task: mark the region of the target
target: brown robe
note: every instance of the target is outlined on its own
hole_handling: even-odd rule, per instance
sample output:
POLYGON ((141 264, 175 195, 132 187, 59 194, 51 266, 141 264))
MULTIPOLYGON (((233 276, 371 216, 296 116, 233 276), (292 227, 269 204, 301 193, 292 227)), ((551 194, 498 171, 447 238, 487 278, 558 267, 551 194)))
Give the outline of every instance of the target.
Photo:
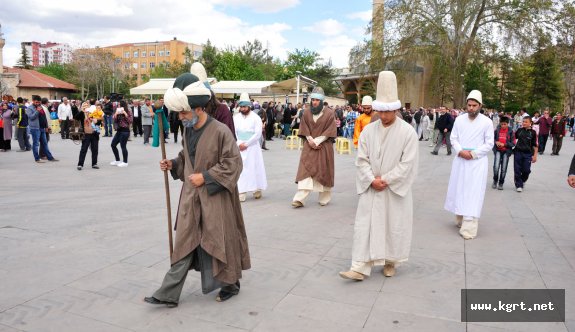
MULTIPOLYGON (((251 268, 247 239, 237 186, 237 182, 242 170, 242 161, 239 149, 231 132, 227 126, 217 121, 210 121, 205 124, 204 131, 199 139, 196 149, 194 167, 192 165, 188 150, 187 135, 183 135, 184 148, 173 161, 172 176, 183 181, 183 185, 180 197, 176 222, 177 227, 174 251, 170 262, 174 264, 191 253, 200 245, 213 259, 213 275, 215 279, 231 285, 241 278, 241 271, 251 268), (191 174, 207 171, 210 177, 226 189, 212 195, 208 194, 207 183, 198 188, 194 187, 188 179, 191 174)), ((198 269, 198 265, 194 263, 194 268, 198 269)))
POLYGON ((311 177, 324 186, 329 187, 334 187, 334 153, 333 144, 337 135, 337 129, 335 121, 335 112, 327 107, 324 107, 322 116, 314 122, 312 112, 308 110, 304 111, 299 129, 299 135, 304 141, 303 151, 302 151, 296 177, 296 183, 309 177, 311 177), (319 150, 312 149, 307 141, 306 136, 311 136, 314 138, 321 136, 326 136, 327 138, 320 146, 319 150))

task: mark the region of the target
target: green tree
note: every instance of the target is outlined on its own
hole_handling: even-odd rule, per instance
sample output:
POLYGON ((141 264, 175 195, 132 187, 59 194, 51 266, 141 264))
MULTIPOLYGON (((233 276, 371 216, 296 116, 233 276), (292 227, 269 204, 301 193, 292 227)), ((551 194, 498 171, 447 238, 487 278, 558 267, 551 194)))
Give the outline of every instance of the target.
POLYGON ((563 95, 563 76, 561 72, 559 62, 554 47, 549 45, 547 41, 542 38, 538 42, 538 48, 532 56, 530 61, 532 65, 533 70, 531 74, 533 80, 533 84, 530 96, 530 108, 534 110, 538 110, 549 106, 554 111, 562 111, 563 95))
POLYGON ((24 45, 22 45, 21 50, 21 56, 17 64, 16 63, 16 67, 18 67, 26 69, 31 69, 32 67, 30 58, 26 48, 24 45))
POLYGON ((49 64, 38 68, 37 67, 36 71, 61 80, 65 81, 67 80, 70 73, 70 70, 66 64, 52 63, 49 64))
POLYGON ((466 72, 464 77, 465 95, 466 95, 472 90, 476 89, 482 91, 483 103, 483 107, 490 109, 500 109, 500 102, 498 84, 498 80, 491 72, 491 67, 478 61, 475 61, 467 65, 466 72))
POLYGON ((172 62, 164 62, 160 63, 153 68, 150 72, 149 78, 175 78, 184 73, 189 72, 189 68, 190 64, 183 64, 176 60, 172 62))
POLYGON ((230 50, 223 51, 217 55, 217 66, 213 74, 220 80, 264 80, 263 73, 259 69, 248 64, 243 56, 238 52, 230 50))
POLYGON ((202 54, 199 60, 204 66, 209 76, 214 74, 216 70, 217 65, 217 61, 218 49, 212 45, 210 40, 208 38, 207 43, 203 45, 203 49, 202 54))

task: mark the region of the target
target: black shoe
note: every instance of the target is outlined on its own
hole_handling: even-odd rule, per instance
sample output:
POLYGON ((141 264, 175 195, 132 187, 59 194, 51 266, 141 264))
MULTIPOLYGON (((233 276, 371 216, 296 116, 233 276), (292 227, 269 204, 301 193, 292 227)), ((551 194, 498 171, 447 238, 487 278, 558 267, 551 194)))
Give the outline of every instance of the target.
POLYGON ((92 168, 95 169, 99 169, 99 166, 97 165, 92 165, 92 168))
POLYGON ((492 189, 496 189, 497 187, 497 183, 495 182, 493 182, 492 187, 491 185, 492 189))
POLYGON ((222 287, 216 298, 217 303, 218 302, 223 302, 238 294, 239 294, 240 288, 240 283, 238 280, 234 285, 230 285, 222 287))
POLYGON ((497 189, 499 190, 503 190, 503 184, 499 184, 497 189))
POLYGON ((261 149, 266 150, 270 150, 268 148, 264 147, 261 149))
POLYGON ((438 152, 433 151, 429 153, 433 154, 431 155, 438 155, 438 152))
POLYGON ((83 166, 77 166, 77 170, 80 171, 82 170, 83 166))
POLYGON ((448 152, 447 155, 449 156, 453 153, 450 152, 448 152))
POLYGON ((174 308, 178 306, 178 303, 172 302, 163 301, 159 300, 154 297, 146 297, 145 296, 144 301, 148 303, 157 305, 164 304, 169 308, 174 308))

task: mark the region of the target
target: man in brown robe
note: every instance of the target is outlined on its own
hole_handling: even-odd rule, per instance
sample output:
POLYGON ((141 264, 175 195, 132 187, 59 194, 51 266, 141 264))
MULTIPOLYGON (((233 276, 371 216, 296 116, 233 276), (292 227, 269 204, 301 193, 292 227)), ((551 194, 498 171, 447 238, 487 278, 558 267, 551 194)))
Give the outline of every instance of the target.
POLYGON ((173 178, 183 181, 176 222, 176 236, 174 252, 171 257, 171 268, 166 275, 160 288, 150 297, 146 297, 144 301, 154 304, 164 304, 170 307, 176 307, 189 269, 208 271, 201 264, 201 257, 211 256, 213 279, 223 285, 216 299, 218 301, 224 301, 239 293, 242 270, 250 269, 250 260, 247 240, 237 186, 237 182, 242 170, 242 160, 234 137, 228 127, 209 116, 205 108, 212 94, 194 74, 186 73, 177 78, 173 87, 165 93, 165 102, 170 110, 176 111, 184 126, 183 149, 174 160, 161 160, 160 165, 161 170, 170 170, 173 178))
POLYGON ((334 156, 333 145, 334 141, 337 136, 337 129, 335 121, 335 112, 329 108, 323 106, 323 102, 325 95, 321 87, 316 87, 312 92, 311 97, 311 103, 309 111, 305 111, 302 117, 298 135, 304 140, 304 146, 300 158, 296 180, 298 186, 298 190, 295 195, 292 202, 292 206, 296 208, 303 207, 305 200, 311 191, 319 192, 319 204, 323 206, 327 205, 331 199, 331 189, 334 185, 334 156))

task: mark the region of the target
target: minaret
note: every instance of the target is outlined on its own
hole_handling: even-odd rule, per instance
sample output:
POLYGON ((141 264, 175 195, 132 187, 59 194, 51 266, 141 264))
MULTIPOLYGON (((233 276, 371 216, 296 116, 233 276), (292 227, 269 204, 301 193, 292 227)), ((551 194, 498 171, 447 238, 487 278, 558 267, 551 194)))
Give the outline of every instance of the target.
POLYGON ((383 42, 384 34, 384 20, 383 16, 384 12, 384 0, 373 0, 372 15, 372 38, 370 66, 370 71, 376 71, 383 70, 384 64, 383 42))
POLYGON ((5 39, 3 38, 3 34, 1 30, 1 23, 0 26, 0 74, 4 73, 3 72, 3 48, 5 45, 5 39))

